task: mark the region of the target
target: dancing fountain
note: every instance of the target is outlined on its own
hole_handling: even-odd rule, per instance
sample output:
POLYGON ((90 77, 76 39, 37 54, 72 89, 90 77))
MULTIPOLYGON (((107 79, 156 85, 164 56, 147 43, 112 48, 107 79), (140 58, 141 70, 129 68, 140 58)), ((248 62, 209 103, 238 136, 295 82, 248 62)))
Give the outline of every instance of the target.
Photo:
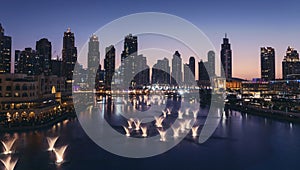
POLYGON ((165 119, 167 116, 167 111, 162 110, 163 116, 165 119))
POLYGON ((193 115, 194 119, 196 119, 198 115, 198 110, 194 110, 196 111, 193 111, 193 115))
POLYGON ((176 128, 172 126, 173 134, 174 139, 175 138, 179 137, 179 133, 180 127, 178 127, 176 128))
POLYGON ((190 109, 188 107, 185 112, 185 113, 188 117, 190 109))
POLYGON ((160 141, 165 142, 166 140, 166 132, 168 131, 165 131, 157 129, 160 135, 160 141))
POLYGON ((130 133, 129 129, 124 126, 123 127, 124 129, 127 137, 130 137, 130 133))
POLYGON ((181 122, 179 122, 180 127, 179 127, 181 132, 183 133, 185 130, 185 122, 183 121, 181 122))
POLYGON ((156 122, 155 123, 156 127, 163 127, 162 124, 162 123, 164 119, 164 117, 158 117, 154 116, 156 122))
POLYGON ((195 126, 193 127, 192 128, 192 136, 195 137, 198 135, 197 133, 199 126, 195 126))
POLYGON ((12 161, 11 156, 8 156, 5 160, 1 159, 0 160, 4 166, 5 168, 5 170, 13 170, 15 167, 17 163, 17 160, 12 161))
POLYGON ((147 137, 147 127, 146 126, 144 127, 141 126, 142 133, 142 137, 147 137))
POLYGON ((183 115, 184 113, 180 111, 178 111, 178 119, 183 119, 183 115))
POLYGON ((135 122, 131 119, 127 120, 128 125, 128 129, 132 129, 132 123, 135 122))
POLYGON ((191 124, 190 126, 191 120, 192 119, 186 119, 184 123, 185 123, 185 128, 187 129, 191 129, 191 124))
POLYGON ((171 111, 168 107, 167 109, 167 114, 170 115, 171 115, 171 111))
POLYGON ((16 140, 16 138, 12 138, 14 139, 11 139, 5 142, 6 141, 1 141, 2 145, 3 143, 4 150, 3 154, 8 155, 6 154, 11 154, 12 152, 12 147, 16 140))
POLYGON ((48 151, 54 151, 54 146, 58 138, 59 137, 54 137, 50 138, 52 137, 48 137, 46 138, 49 146, 48 151))
POLYGON ((56 164, 62 164, 64 161, 64 155, 65 151, 68 146, 69 145, 64 145, 66 146, 63 146, 59 148, 55 148, 54 151, 56 158, 56 164))
POLYGON ((133 121, 135 125, 135 129, 136 131, 140 130, 141 121, 138 119, 135 121, 136 120, 133 121))

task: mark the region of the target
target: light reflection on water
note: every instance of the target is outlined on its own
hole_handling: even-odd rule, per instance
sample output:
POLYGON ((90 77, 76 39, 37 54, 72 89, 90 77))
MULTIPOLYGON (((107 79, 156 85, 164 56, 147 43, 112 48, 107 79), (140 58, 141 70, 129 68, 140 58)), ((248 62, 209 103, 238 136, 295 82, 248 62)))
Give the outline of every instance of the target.
MULTIPOLYGON (((288 167, 294 169, 299 166, 297 162, 300 151, 300 131, 299 125, 290 123, 267 119, 233 111, 228 117, 223 117, 219 126, 216 130, 212 138, 202 145, 198 145, 192 137, 191 133, 177 146, 166 153, 155 157, 144 159, 129 159, 116 156, 103 150, 93 143, 86 135, 82 129, 77 119, 72 119, 66 120, 55 125, 48 129, 32 131, 33 132, 7 133, 1 134, 1 139, 15 137, 19 140, 17 140, 14 147, 17 152, 14 156, 18 158, 16 169, 81 169, 88 167, 91 169, 117 169, 126 168, 134 169, 137 167, 145 169, 154 169, 158 166, 171 168, 176 169, 192 169, 199 166, 202 169, 285 169, 288 167), (46 151, 47 147, 46 136, 61 136, 57 142, 59 146, 67 144, 71 147, 67 150, 65 157, 70 162, 60 167, 51 164, 56 156, 46 151)), ((110 120, 114 123, 122 124, 127 122, 119 122, 124 115, 122 113, 124 109, 131 112, 131 116, 137 114, 138 110, 134 110, 132 103, 120 97, 115 104, 110 106, 106 103, 97 103, 98 114, 105 119, 105 113, 110 110, 113 116, 110 120)), ((205 112, 207 112, 207 108, 200 108, 200 110, 196 124, 200 125, 199 132, 205 120, 205 112)), ((94 116, 87 110, 78 115, 88 119, 94 116)), ((180 104, 182 109, 189 108, 189 101, 180 104)), ((157 100, 150 101, 151 104, 158 103, 157 100)), ((148 105, 150 102, 144 102, 148 105)), ((195 110, 195 107, 189 110, 195 110)), ((165 100, 166 105, 169 103, 165 100)), ((192 114, 189 115, 193 118, 192 114)))

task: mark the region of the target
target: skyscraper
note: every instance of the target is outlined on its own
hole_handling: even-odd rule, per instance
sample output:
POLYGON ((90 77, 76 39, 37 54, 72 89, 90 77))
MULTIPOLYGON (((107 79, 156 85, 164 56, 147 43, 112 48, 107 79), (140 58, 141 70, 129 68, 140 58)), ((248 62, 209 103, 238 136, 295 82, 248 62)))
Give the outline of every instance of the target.
POLYGON ((198 76, 199 81, 208 81, 210 80, 209 77, 207 69, 208 65, 207 67, 208 62, 204 62, 201 60, 198 64, 198 72, 199 76, 198 74, 199 78, 198 76))
POLYGON ((65 76, 66 80, 66 88, 65 88, 67 92, 71 92, 72 88, 72 84, 74 68, 77 61, 77 49, 75 46, 75 40, 74 33, 71 32, 70 28, 68 28, 68 29, 65 33, 64 31, 63 44, 62 54, 63 68, 63 76, 65 76))
POLYGON ((123 83, 122 84, 126 86, 131 82, 134 75, 135 74, 134 70, 135 68, 134 61, 138 54, 138 47, 137 36, 132 36, 134 35, 130 34, 126 36, 124 40, 124 49, 121 55, 121 69, 120 67, 121 73, 121 78, 123 83), (131 80, 129 80, 130 78, 131 80))
POLYGON ((153 65, 152 70, 152 84, 170 84, 170 71, 169 60, 166 58, 162 59, 164 60, 157 60, 157 63, 153 65))
POLYGON ((286 57, 285 55, 284 58, 282 62, 282 77, 283 79, 287 79, 288 77, 288 75, 299 74, 300 74, 300 68, 299 53, 293 48, 290 47, 290 45, 287 49, 286 53, 286 57))
POLYGON ((0 23, 0 74, 6 73, 10 73, 11 61, 11 41, 12 43, 11 37, 7 36, 4 35, 4 29, 0 23))
POLYGON ((96 35, 92 35, 90 38, 88 45, 88 83, 90 86, 95 83, 95 80, 96 76, 100 61, 99 41, 97 36, 96 35))
POLYGON ((215 76, 215 52, 213 51, 209 51, 207 56, 208 58, 208 65, 207 63, 208 67, 207 70, 209 75, 211 76, 215 76))
POLYGON ((150 83, 149 77, 150 79, 150 69, 148 65, 147 64, 147 58, 141 54, 137 56, 136 56, 134 60, 134 81, 136 84, 136 86, 140 86, 147 85, 150 83))
POLYGON ((227 34, 225 34, 225 38, 223 38, 223 44, 221 46, 221 64, 224 70, 221 69, 221 75, 227 79, 227 80, 232 78, 232 55, 231 44, 229 43, 229 39, 227 38, 227 34))
POLYGON ((171 84, 174 85, 181 85, 182 83, 182 61, 180 53, 177 51, 176 51, 173 56, 172 63, 172 71, 171 84))
POLYGON ((268 81, 275 80, 275 52, 274 48, 270 47, 261 47, 261 79, 264 81, 268 81))
POLYGON ((36 50, 38 57, 38 61, 36 67, 39 67, 39 73, 44 73, 44 75, 50 75, 51 73, 51 68, 52 68, 51 64, 52 48, 51 42, 47 41, 49 40, 45 38, 43 38, 36 42, 36 50))
POLYGON ((106 88, 110 88, 112 83, 113 83, 112 79, 115 71, 115 49, 113 45, 110 46, 106 48, 106 53, 104 61, 105 76, 104 81, 105 79, 105 86, 106 88))
POLYGON ((195 76, 195 59, 192 55, 189 59, 189 63, 188 66, 190 69, 193 75, 195 76))
POLYGON ((30 75, 39 75, 40 73, 40 68, 41 67, 37 66, 38 60, 38 56, 36 52, 36 51, 31 48, 24 48, 26 49, 22 51, 16 50, 15 52, 15 56, 17 56, 16 60, 17 59, 15 67, 15 73, 25 74, 30 75))

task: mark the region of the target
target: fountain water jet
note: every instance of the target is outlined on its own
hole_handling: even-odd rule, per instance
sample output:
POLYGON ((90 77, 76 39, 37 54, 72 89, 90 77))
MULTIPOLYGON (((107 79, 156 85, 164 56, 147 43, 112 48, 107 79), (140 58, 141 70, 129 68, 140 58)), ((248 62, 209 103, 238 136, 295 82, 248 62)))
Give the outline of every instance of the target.
POLYGON ((68 146, 69 145, 64 145, 66 146, 63 146, 59 148, 55 148, 54 151, 54 152, 56 156, 56 163, 59 164, 63 163, 64 159, 64 155, 65 151, 68 146))
POLYGON ((5 159, 6 160, 0 159, 0 160, 4 166, 6 170, 13 170, 15 167, 17 163, 17 160, 12 161, 11 158, 11 156, 10 156, 5 159))
POLYGON ((176 128, 172 126, 173 134, 174 139, 175 138, 179 137, 179 133, 180 127, 178 127, 176 128))
POLYGON ((146 126, 144 127, 141 126, 142 133, 142 137, 147 137, 147 127, 146 126))
POLYGON ((127 120, 128 125, 128 129, 132 129, 132 125, 133 121, 134 120, 131 119, 127 120))
POLYGON ((178 119, 183 119, 183 112, 179 111, 178 112, 178 119))
POLYGON ((48 151, 54 151, 54 146, 58 138, 59 137, 54 137, 50 138, 52 137, 48 137, 46 138, 49 146, 48 151))
POLYGON ((163 109, 162 114, 163 112, 163 117, 166 118, 167 116, 167 111, 164 111, 163 109))
POLYGON ((136 131, 140 130, 140 126, 141 122, 138 118, 135 122, 134 120, 135 128, 135 130, 138 130, 136 131))
POLYGON ((160 135, 160 141, 165 142, 166 140, 166 132, 168 131, 165 131, 157 129, 160 135))
POLYGON ((197 133, 199 126, 195 126, 193 127, 192 128, 192 136, 195 137, 198 135, 197 133))
POLYGON ((196 119, 198 115, 198 110, 194 110, 196 111, 193 111, 193 115, 194 119, 196 119))
POLYGON ((191 129, 191 124, 190 126, 191 121, 192 120, 188 119, 186 120, 185 121, 185 128, 187 129, 191 129))
POLYGON ((185 130, 185 122, 179 122, 180 127, 180 131, 183 133, 185 130))
POLYGON ((162 124, 162 123, 164 119, 163 117, 158 117, 154 116, 156 123, 155 122, 156 127, 163 127, 162 124))
POLYGON ((127 137, 130 137, 130 133, 129 129, 124 126, 123 127, 124 129, 127 137))
POLYGON ((168 107, 167 110, 168 115, 171 115, 171 111, 168 107))
POLYGON ((12 147, 16 140, 16 138, 12 138, 14 139, 11 139, 5 142, 6 141, 1 141, 2 145, 3 143, 4 150, 3 154, 8 155, 6 154, 11 154, 12 152, 12 147))
POLYGON ((188 107, 185 112, 185 113, 188 117, 190 109, 188 107))

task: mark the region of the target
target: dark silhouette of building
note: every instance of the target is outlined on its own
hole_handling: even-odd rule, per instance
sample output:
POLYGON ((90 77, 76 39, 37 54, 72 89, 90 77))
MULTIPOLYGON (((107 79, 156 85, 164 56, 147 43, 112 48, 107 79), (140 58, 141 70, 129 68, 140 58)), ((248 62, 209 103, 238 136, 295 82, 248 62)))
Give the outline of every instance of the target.
POLYGON ((134 76, 135 72, 134 73, 135 67, 134 62, 137 55, 138 55, 137 50, 138 52, 138 47, 137 36, 132 36, 134 35, 130 34, 126 36, 124 40, 124 49, 121 55, 121 78, 123 83, 122 84, 129 87, 130 83, 132 80, 134 76))
POLYGON ((110 46, 106 48, 106 53, 104 61, 105 77, 104 79, 105 83, 105 87, 110 89, 113 82, 112 80, 115 72, 115 49, 113 45, 110 46))
POLYGON ((70 93, 72 90, 72 84, 74 68, 77 61, 77 49, 75 46, 75 40, 74 33, 71 32, 70 28, 68 28, 68 29, 65 33, 64 31, 63 44, 62 54, 63 68, 63 76, 65 76, 66 80, 66 92, 70 93))
MULTIPOLYGON (((95 83, 95 80, 96 76, 100 61, 99 41, 98 37, 96 35, 92 35, 90 38, 88 45, 88 79, 88 83, 90 87, 95 83)), ((92 88, 94 88, 93 86, 92 88)))
POLYGON ((227 79, 227 80, 232 78, 232 55, 231 44, 229 43, 229 39, 227 38, 227 34, 225 34, 225 38, 223 38, 223 44, 221 46, 221 64, 223 68, 223 71, 221 68, 221 75, 227 79))
POLYGON ((171 84, 174 85, 181 85, 182 83, 182 61, 180 53, 177 51, 176 51, 173 56, 172 63, 172 71, 171 84))
POLYGON ((15 73, 18 73, 30 75, 38 75, 40 74, 39 59, 37 54, 36 51, 31 48, 24 48, 26 49, 22 51, 16 50, 15 52, 16 60, 15 69, 15 73))
POLYGON ((261 79, 264 81, 268 81, 275 80, 275 52, 274 48, 270 47, 261 47, 261 79))
POLYGON ((20 59, 21 55, 21 51, 19 50, 15 50, 14 66, 14 73, 18 73, 19 72, 18 67, 18 62, 20 59))
POLYGON ((157 63, 153 65, 152 70, 152 81, 151 79, 152 84, 165 84, 169 85, 170 83, 170 71, 169 60, 166 58, 162 59, 164 60, 157 60, 157 63))
POLYGON ((0 23, 0 74, 6 73, 10 73, 11 65, 11 47, 12 41, 10 36, 5 36, 4 33, 4 29, 0 23))
POLYGON ((215 76, 215 52, 213 51, 209 51, 207 56, 208 58, 208 66, 207 70, 209 75, 211 76, 215 76))
POLYGON ((300 74, 300 68, 299 53, 293 48, 291 48, 290 45, 287 49, 286 53, 286 57, 285 55, 284 58, 282 62, 282 77, 283 79, 287 79, 289 75, 296 75, 300 74))
POLYGON ((36 49, 38 61, 35 66, 35 67, 39 67, 39 73, 42 73, 47 76, 51 74, 51 70, 52 66, 51 65, 52 47, 51 42, 48 41, 48 39, 44 38, 36 42, 36 49))
POLYGON ((57 75, 58 77, 62 77, 63 75, 63 64, 62 60, 57 57, 57 59, 52 59, 51 62, 51 67, 52 65, 51 72, 52 70, 52 75, 57 75))
POLYGON ((189 59, 189 62, 188 67, 189 67, 191 71, 195 78, 195 59, 192 55, 189 59))
POLYGON ((184 64, 183 66, 184 72, 184 83, 187 85, 192 85, 195 81, 195 58, 191 56, 189 59, 189 63, 188 64, 184 64))
POLYGON ((148 65, 147 66, 147 61, 146 56, 145 58, 142 54, 137 56, 136 56, 133 63, 134 65, 134 76, 135 74, 133 81, 134 79, 135 85, 135 86, 139 86, 148 85, 150 82, 150 69, 148 65))
POLYGON ((199 74, 198 72, 199 76, 198 74, 199 78, 198 76, 199 81, 208 81, 210 80, 207 69, 206 69, 208 62, 204 62, 201 60, 198 64, 198 70, 199 74))

